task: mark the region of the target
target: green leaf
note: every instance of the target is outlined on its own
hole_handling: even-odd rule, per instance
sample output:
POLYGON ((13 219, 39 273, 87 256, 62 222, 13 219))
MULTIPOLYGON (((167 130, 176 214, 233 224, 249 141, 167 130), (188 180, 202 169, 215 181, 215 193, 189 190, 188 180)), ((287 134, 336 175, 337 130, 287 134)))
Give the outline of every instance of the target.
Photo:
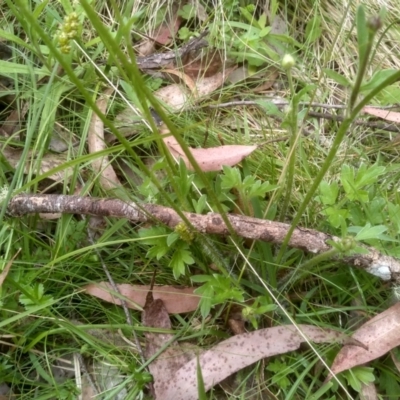
POLYGON ((262 100, 256 100, 256 103, 262 107, 264 112, 268 115, 270 115, 280 117, 282 118, 284 115, 284 113, 279 109, 277 105, 270 101, 262 100))
POLYGON ((221 188, 223 189, 227 189, 238 188, 241 184, 242 183, 241 176, 240 172, 238 168, 234 167, 223 166, 223 175, 221 175, 221 188))
POLYGON ((384 81, 399 72, 398 71, 398 70, 391 69, 387 69, 385 70, 380 70, 374 73, 370 80, 365 83, 361 85, 360 90, 362 92, 366 92, 370 91, 378 86, 384 82, 384 81))
POLYGON ((190 38, 193 33, 186 27, 181 27, 178 32, 178 36, 180 40, 184 40, 184 41, 190 38))
POLYGON ((212 278, 212 276, 208 275, 194 275, 196 276, 191 276, 191 281, 197 283, 202 283, 210 281, 212 278))
POLYGON ((186 4, 178 11, 178 15, 182 17, 183 19, 188 20, 193 18, 196 16, 196 12, 195 8, 193 4, 186 4))
POLYGON ((322 33, 321 24, 321 17, 318 15, 316 15, 307 23, 305 33, 306 39, 311 43, 317 41, 320 37, 322 33))
MULTIPOLYGON (((266 13, 262 13, 258 21, 259 26, 261 29, 262 32, 266 27, 267 17, 266 13)), ((267 33, 271 30, 271 27, 269 27, 269 29, 267 33)), ((261 37, 261 32, 260 35, 261 37)))
POLYGON ((195 211, 197 214, 201 214, 206 208, 207 202, 207 195, 205 194, 203 194, 198 200, 194 199, 192 199, 192 203, 195 211))
POLYGON ((194 259, 193 259, 186 243, 183 242, 174 252, 169 265, 172 267, 175 279, 178 279, 180 276, 185 274, 186 265, 190 265, 194 263, 194 259))
POLYGON ((323 211, 323 215, 324 214, 329 217, 328 218, 329 223, 334 227, 337 228, 342 225, 344 221, 348 218, 350 212, 346 209, 339 209, 334 206, 333 207, 329 207, 324 210, 323 211))
POLYGON ((322 203, 326 205, 332 205, 336 203, 337 198, 339 191, 339 186, 337 182, 327 183, 329 182, 323 181, 322 181, 319 188, 320 190, 320 195, 319 197, 322 203))
POLYGON ((8 61, 0 60, 0 68, 1 74, 7 76, 12 77, 16 74, 30 75, 33 73, 39 77, 50 76, 50 72, 44 68, 38 69, 40 68, 34 68, 28 65, 25 65, 8 61))
POLYGON ((194 293, 201 295, 200 306, 200 311, 203 318, 204 319, 205 318, 209 315, 211 308, 214 291, 212 287, 207 285, 203 285, 203 286, 197 289, 196 289, 194 293))
POLYGON ((345 77, 337 72, 333 70, 325 68, 323 68, 323 70, 327 77, 332 79, 339 84, 345 86, 343 87, 347 87, 351 86, 351 84, 349 80, 345 77))
MULTIPOLYGON (((260 27, 257 20, 255 19, 254 15, 249 12, 246 7, 240 7, 240 11, 242 15, 251 25, 255 27, 260 28, 260 27)), ((233 21, 229 22, 232 24, 233 21)), ((244 23, 243 25, 245 25, 244 23)))
POLYGON ((386 231, 387 229, 388 228, 382 225, 373 226, 372 227, 370 223, 368 223, 363 227, 350 227, 348 228, 348 232, 353 232, 351 233, 357 232, 355 239, 359 241, 371 239, 380 239, 380 235, 386 231))
POLYGON ((167 242, 166 242, 168 247, 172 247, 170 246, 177 241, 180 237, 179 233, 175 232, 173 232, 169 234, 167 238, 167 242))
POLYGON ((270 27, 265 27, 261 29, 259 33, 259 37, 262 38, 263 38, 269 34, 272 28, 270 27))
POLYGON ((199 357, 197 355, 196 360, 197 367, 196 370, 197 379, 198 395, 198 399, 201 400, 207 400, 206 390, 205 388, 204 381, 201 369, 201 366, 199 361, 199 357))

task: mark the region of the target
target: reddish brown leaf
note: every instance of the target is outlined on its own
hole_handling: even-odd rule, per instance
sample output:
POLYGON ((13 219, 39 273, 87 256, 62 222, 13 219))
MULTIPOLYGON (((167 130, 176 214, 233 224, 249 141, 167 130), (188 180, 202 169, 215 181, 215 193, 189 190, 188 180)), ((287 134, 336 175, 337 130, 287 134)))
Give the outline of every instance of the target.
MULTIPOLYGON (((202 354, 199 358, 199 362, 206 390, 208 390, 232 374, 258 361, 263 358, 296 350, 305 340, 292 325, 262 329, 251 333, 246 333, 229 338, 202 354)), ((164 389, 160 394, 160 399, 167 400, 194 400, 198 399, 197 376, 197 358, 194 358, 177 371, 172 379, 164 380, 158 383, 164 389)), ((323 329, 308 325, 299 325, 299 327, 309 340, 317 343, 343 341, 343 334, 333 330, 323 329)))
POLYGON ((161 45, 167 45, 171 43, 175 35, 179 29, 180 25, 182 21, 182 17, 176 16, 170 21, 166 21, 161 24, 151 36, 154 40, 156 42, 161 45))
POLYGON ((189 53, 185 60, 183 68, 185 74, 189 76, 194 79, 201 77, 209 77, 214 75, 222 69, 224 63, 221 57, 221 50, 215 50, 202 55, 198 55, 196 59, 191 60, 191 53, 189 53))
POLYGON ((396 304, 364 324, 353 334, 352 338, 364 344, 366 348, 361 346, 347 345, 343 347, 336 357, 331 368, 332 372, 336 374, 343 371, 358 365, 364 364, 381 356, 388 352, 395 347, 400 345, 400 302, 396 304))
POLYGON ((387 121, 395 122, 399 123, 400 121, 400 112, 395 112, 381 109, 373 107, 364 107, 362 111, 367 114, 375 116, 383 119, 387 121))
MULTIPOLYGON (((164 303, 167 312, 171 314, 177 314, 190 312, 196 310, 200 301, 200 297, 194 293, 195 288, 190 288, 167 286, 156 286, 152 289, 155 300, 161 299, 164 303)), ((117 286, 122 296, 124 297, 128 307, 137 310, 145 306, 146 296, 151 286, 146 285, 137 285, 121 284, 117 286)), ((111 303, 121 305, 121 302, 117 294, 113 294, 113 290, 110 284, 106 282, 99 282, 101 283, 90 284, 84 287, 85 291, 89 294, 111 303)))

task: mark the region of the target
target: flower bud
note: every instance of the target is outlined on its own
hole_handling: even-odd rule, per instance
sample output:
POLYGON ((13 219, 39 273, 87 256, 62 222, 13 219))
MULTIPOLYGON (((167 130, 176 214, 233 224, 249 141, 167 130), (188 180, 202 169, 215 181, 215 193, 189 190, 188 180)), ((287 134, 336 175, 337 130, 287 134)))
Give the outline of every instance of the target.
POLYGON ((292 55, 288 54, 287 54, 283 56, 282 63, 281 63, 283 68, 286 69, 291 69, 295 64, 295 60, 292 55))

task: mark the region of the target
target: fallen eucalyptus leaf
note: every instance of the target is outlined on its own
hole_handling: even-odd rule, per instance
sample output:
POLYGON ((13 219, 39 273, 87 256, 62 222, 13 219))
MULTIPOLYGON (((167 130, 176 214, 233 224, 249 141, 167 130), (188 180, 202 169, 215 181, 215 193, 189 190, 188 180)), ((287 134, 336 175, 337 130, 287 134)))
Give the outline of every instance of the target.
MULTIPOLYGON (((153 295, 155 300, 162 300, 168 313, 173 314, 187 313, 196 310, 201 297, 193 293, 196 288, 165 286, 155 286, 153 289, 153 295)), ((117 286, 120 293, 124 297, 128 307, 137 310, 145 306, 146 296, 150 288, 150 285, 139 285, 121 284, 117 286)), ((121 305, 120 299, 112 294, 113 290, 111 286, 108 282, 100 282, 87 285, 83 288, 86 293, 99 298, 103 300, 114 304, 121 305)))

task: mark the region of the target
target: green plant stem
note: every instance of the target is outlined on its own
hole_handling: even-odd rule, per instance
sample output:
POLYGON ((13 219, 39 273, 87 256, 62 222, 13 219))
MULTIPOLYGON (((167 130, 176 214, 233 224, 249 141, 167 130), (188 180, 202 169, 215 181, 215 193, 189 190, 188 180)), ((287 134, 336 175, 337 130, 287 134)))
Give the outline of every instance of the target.
POLYGON ((368 64, 373 45, 373 40, 375 35, 375 31, 369 30, 368 44, 363 59, 360 59, 360 63, 358 71, 356 78, 350 98, 349 105, 348 114, 350 114, 354 107, 356 103, 357 99, 360 89, 368 64))
POLYGON ((340 145, 342 142, 351 125, 354 121, 361 110, 381 91, 388 86, 400 80, 400 71, 396 71, 395 73, 386 79, 380 84, 372 90, 355 106, 350 115, 341 124, 334 140, 331 148, 320 170, 299 208, 293 220, 290 228, 282 244, 279 252, 276 261, 278 264, 282 259, 294 230, 299 222, 310 201, 311 201, 319 187, 320 183, 324 177, 335 157, 340 145))
POLYGON ((293 186, 295 169, 296 159, 296 146, 298 139, 298 100, 295 96, 293 81, 293 79, 290 68, 287 72, 291 95, 293 99, 291 106, 291 111, 290 124, 292 133, 290 139, 289 162, 287 173, 287 178, 286 191, 283 204, 280 215, 280 221, 284 220, 286 216, 292 192, 293 186))

